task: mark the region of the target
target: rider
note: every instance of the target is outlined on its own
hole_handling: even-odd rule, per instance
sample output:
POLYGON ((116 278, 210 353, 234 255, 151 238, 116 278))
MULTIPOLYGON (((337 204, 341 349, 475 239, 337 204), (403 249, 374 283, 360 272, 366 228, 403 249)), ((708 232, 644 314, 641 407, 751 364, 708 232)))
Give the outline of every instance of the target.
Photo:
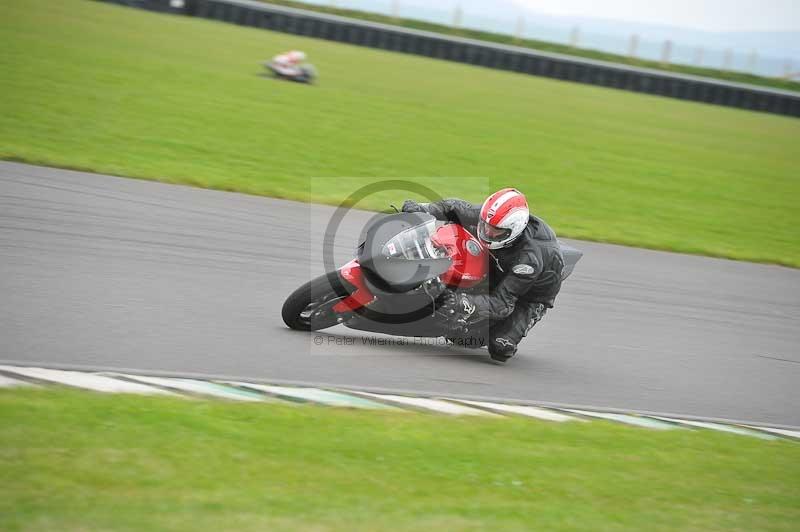
POLYGON ((492 359, 505 362, 516 353, 519 342, 553 305, 560 288, 564 259, 554 232, 543 220, 531 214, 525 196, 514 188, 504 188, 489 196, 481 207, 460 199, 445 199, 437 202, 420 204, 412 200, 405 201, 402 208, 403 212, 426 212, 443 221, 456 222, 478 236, 494 259, 490 276, 489 293, 480 295, 453 292, 446 298, 459 321, 489 320, 488 349, 492 359))
POLYGON ((301 51, 292 50, 278 55, 273 58, 273 64, 276 70, 282 74, 291 76, 296 75, 300 72, 299 67, 306 59, 306 54, 301 51))

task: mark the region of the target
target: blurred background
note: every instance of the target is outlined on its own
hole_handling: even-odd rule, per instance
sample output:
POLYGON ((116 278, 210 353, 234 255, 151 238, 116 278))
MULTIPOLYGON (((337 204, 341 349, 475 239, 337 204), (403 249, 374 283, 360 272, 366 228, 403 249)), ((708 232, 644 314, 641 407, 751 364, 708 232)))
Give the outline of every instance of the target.
POLYGON ((0 378, 41 384, 47 368, 103 370, 104 376, 68 371, 54 382, 101 381, 116 390, 157 374, 165 390, 194 389, 193 399, 109 396, 47 386, 0 389, 0 478, 0 530, 477 530, 796 530, 800 517, 800 446, 776 436, 800 437, 800 171, 800 99, 797 1, 648 0, 441 0, 272 0, 1 0, 0 5, 0 354, 0 378), (512 186, 525 193, 533 212, 584 254, 551 310, 505 367, 492 364, 487 353, 420 343, 381 345, 359 342, 358 333, 337 324, 316 338, 284 326, 283 302, 326 267, 321 257, 336 205, 350 206, 334 242, 335 260, 348 261, 366 220, 407 198, 425 201, 420 184, 440 195, 481 203, 490 191, 512 186), (515 415, 454 417, 286 404, 283 399, 333 390, 434 398, 454 409, 455 399, 521 403, 604 421, 562 424, 515 415), (292 53, 317 68, 314 83, 298 83, 270 74, 269 66, 292 53), (255 381, 285 386, 283 394, 252 392, 255 381), (247 405, 210 401, 221 394, 247 397, 247 405))
POLYGON ((306 4, 356 10, 418 20, 448 26, 468 28, 512 36, 518 39, 532 39, 563 44, 574 48, 591 49, 629 57, 661 62, 738 71, 765 76, 797 79, 800 75, 800 3, 792 0, 745 0, 733 3, 717 0, 702 3, 685 0, 670 2, 638 2, 630 0, 608 0, 601 2, 586 0, 557 1, 551 0, 439 0, 431 3, 421 0, 301 0, 306 4))

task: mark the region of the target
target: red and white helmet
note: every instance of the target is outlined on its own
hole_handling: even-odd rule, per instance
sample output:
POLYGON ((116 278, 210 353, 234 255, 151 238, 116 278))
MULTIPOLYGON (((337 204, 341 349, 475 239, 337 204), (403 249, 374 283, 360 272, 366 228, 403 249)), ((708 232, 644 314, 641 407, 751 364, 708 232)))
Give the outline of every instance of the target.
POLYGON ((292 50, 285 54, 288 58, 291 63, 297 64, 302 62, 306 60, 306 55, 303 51, 292 50))
POLYGON ((526 198, 521 192, 512 188, 504 188, 489 196, 483 204, 481 208, 478 226, 478 236, 489 249, 498 249, 511 245, 522 233, 528 225, 530 213, 526 198))

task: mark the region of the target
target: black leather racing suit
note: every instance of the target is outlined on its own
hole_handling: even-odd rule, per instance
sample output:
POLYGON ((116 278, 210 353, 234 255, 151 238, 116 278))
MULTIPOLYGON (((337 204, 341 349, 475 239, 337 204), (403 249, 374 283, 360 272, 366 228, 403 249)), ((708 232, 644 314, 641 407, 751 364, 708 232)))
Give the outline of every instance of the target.
MULTIPOLYGON (((527 228, 509 247, 490 251, 492 255, 488 294, 470 296, 476 308, 474 316, 489 322, 487 346, 493 358, 507 358, 515 353, 519 342, 553 305, 561 286, 561 277, 564 266, 564 259, 554 231, 540 218, 531 215, 527 228)), ((420 204, 421 208, 439 220, 459 223, 476 236, 481 207, 460 199, 446 199, 441 201, 427 204, 420 204)))

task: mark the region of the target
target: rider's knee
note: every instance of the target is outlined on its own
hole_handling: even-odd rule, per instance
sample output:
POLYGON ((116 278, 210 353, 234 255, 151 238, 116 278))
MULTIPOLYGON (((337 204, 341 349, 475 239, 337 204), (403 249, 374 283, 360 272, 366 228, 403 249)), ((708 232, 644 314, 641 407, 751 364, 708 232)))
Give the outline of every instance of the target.
POLYGON ((515 309, 515 302, 511 302, 504 307, 496 311, 496 318, 503 319, 507 318, 512 315, 515 309))

